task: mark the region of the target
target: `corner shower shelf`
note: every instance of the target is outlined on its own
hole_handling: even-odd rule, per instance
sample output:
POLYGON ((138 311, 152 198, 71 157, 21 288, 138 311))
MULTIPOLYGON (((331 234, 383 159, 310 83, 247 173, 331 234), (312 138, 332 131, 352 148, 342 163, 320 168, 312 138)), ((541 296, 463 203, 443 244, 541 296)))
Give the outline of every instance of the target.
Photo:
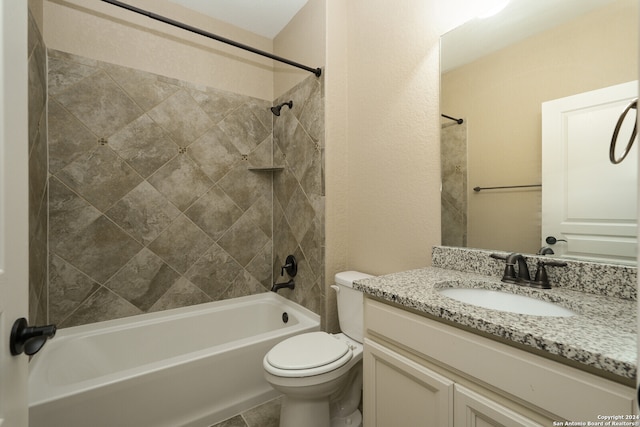
POLYGON ((249 167, 248 170, 258 172, 276 172, 284 170, 284 166, 270 166, 268 167, 249 167))

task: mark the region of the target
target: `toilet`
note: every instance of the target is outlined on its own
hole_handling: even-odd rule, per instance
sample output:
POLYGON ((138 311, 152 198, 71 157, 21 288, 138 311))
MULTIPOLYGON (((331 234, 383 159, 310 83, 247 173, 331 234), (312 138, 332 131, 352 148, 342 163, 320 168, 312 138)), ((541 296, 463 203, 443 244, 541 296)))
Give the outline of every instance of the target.
POLYGON ((363 325, 363 294, 353 288, 353 281, 373 276, 355 271, 348 271, 335 274, 335 285, 330 286, 336 291, 339 323, 342 333, 334 334, 323 332, 314 332, 302 334, 289 338, 275 345, 264 357, 263 364, 266 379, 273 387, 284 395, 280 417, 280 427, 340 427, 344 426, 357 427, 362 425, 362 415, 358 409, 361 398, 362 385, 363 325))

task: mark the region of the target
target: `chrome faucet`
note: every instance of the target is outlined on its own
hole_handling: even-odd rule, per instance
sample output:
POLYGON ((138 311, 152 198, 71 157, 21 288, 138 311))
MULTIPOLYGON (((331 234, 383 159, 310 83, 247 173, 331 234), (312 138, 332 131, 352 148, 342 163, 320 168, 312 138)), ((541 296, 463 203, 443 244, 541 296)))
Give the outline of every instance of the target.
POLYGON ((503 282, 517 284, 536 288, 549 289, 551 288, 545 266, 554 266, 561 267, 568 266, 566 262, 548 260, 550 261, 538 261, 536 275, 532 281, 525 257, 521 254, 517 253, 512 253, 508 255, 492 254, 490 256, 496 259, 505 260, 506 265, 502 279, 503 282), (515 268, 517 262, 518 269, 517 274, 515 268))

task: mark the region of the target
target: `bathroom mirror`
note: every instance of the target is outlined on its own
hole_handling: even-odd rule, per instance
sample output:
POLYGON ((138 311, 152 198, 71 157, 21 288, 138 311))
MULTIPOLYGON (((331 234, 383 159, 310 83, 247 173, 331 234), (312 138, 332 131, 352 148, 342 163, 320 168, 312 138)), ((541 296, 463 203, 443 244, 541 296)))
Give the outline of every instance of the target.
MULTIPOLYGON (((442 212, 442 245, 536 253, 544 245, 542 199, 543 166, 542 143, 542 103, 638 80, 638 3, 634 0, 512 0, 502 12, 486 19, 475 19, 441 36, 441 114, 449 117, 441 117, 442 212)), ((633 263, 636 255, 621 259, 593 253, 591 259, 613 262, 633 263)), ((602 159, 608 159, 610 136, 602 145, 602 159)), ((637 184, 635 179, 625 189, 635 197, 637 184)), ((559 241, 550 247, 560 253, 564 242, 559 241)), ((604 133, 610 135, 616 125, 614 119, 604 133)), ((632 217, 625 220, 636 226, 635 209, 632 217)), ((636 163, 637 152, 627 162, 636 163)), ((632 245, 635 251, 635 231, 632 245)))

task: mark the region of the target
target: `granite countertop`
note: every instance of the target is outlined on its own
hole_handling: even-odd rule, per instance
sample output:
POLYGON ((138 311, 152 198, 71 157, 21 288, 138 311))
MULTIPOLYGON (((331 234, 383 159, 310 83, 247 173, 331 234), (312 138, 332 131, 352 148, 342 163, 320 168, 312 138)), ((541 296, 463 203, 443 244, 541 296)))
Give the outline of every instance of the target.
POLYGON ((572 365, 593 372, 593 369, 620 378, 627 384, 636 377, 637 346, 636 341, 636 301, 597 295, 561 288, 542 290, 502 282, 497 278, 434 267, 419 269, 355 281, 354 287, 371 296, 403 306, 436 318, 455 323, 517 344, 564 358, 572 365), (578 314, 570 317, 550 317, 526 315, 488 309, 460 302, 438 293, 437 289, 444 287, 480 287, 531 296, 563 306, 578 314))

